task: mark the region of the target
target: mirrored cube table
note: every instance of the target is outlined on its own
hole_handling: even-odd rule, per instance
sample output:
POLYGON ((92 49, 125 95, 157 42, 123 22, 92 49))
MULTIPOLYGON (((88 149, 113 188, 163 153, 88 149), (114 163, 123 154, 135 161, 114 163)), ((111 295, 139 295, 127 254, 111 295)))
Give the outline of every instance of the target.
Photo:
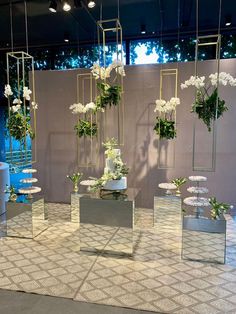
POLYGON ((182 248, 181 255, 183 259, 186 259, 198 261, 220 263, 225 263, 226 243, 226 221, 223 216, 221 220, 214 220, 210 218, 201 216, 198 218, 195 216, 187 215, 183 215, 182 236, 182 248))
POLYGON ((30 200, 25 200, 21 202, 6 202, 6 218, 7 232, 7 236, 11 237, 30 238, 34 238, 48 228, 48 223, 47 216, 45 212, 44 199, 42 196, 36 196, 30 200))
POLYGON ((162 196, 154 196, 154 227, 156 227, 164 229, 175 229, 181 230, 182 210, 182 201, 181 197, 176 196, 172 195, 166 195, 162 196))
POLYGON ((133 251, 133 232, 134 218, 135 200, 140 190, 132 189, 128 189, 123 193, 114 193, 106 191, 105 194, 99 196, 87 195, 80 197, 80 250, 103 252, 104 253, 132 255, 133 251))

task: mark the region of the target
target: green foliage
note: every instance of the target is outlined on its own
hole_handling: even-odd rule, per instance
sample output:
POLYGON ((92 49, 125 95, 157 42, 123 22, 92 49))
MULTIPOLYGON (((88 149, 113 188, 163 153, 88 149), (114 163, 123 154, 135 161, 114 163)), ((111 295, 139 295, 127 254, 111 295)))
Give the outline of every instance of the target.
POLYGON ((117 106, 119 103, 121 99, 121 90, 122 92, 121 86, 117 85, 112 86, 107 83, 101 82, 97 82, 97 86, 100 93, 100 94, 96 99, 96 104, 98 108, 103 108, 105 109, 109 104, 110 108, 112 106, 117 106))
POLYGON ((34 139, 35 135, 31 127, 30 122, 30 117, 28 116, 25 117, 24 115, 18 112, 14 113, 11 113, 9 118, 8 119, 7 123, 7 127, 11 136, 17 140, 21 141, 25 139, 25 136, 30 136, 31 139, 34 139))
POLYGON ((176 121, 173 121, 165 119, 159 117, 155 118, 157 119, 156 125, 154 126, 154 130, 155 130, 157 135, 159 135, 161 139, 165 138, 166 139, 173 139, 176 137, 175 122, 176 121))
POLYGON ((227 212, 230 208, 230 205, 226 203, 221 203, 217 201, 215 197, 211 197, 213 198, 210 198, 209 202, 212 208, 211 209, 211 215, 212 219, 219 219, 222 215, 222 214, 227 212))
POLYGON ((98 128, 96 123, 92 123, 89 121, 80 119, 78 123, 79 124, 76 124, 74 128, 76 131, 77 136, 81 137, 84 136, 96 136, 98 128))
POLYGON ((181 177, 174 179, 170 182, 172 183, 178 188, 187 182, 187 179, 182 177, 181 177))
POLYGON ((217 119, 221 117, 222 116, 224 112, 228 110, 227 106, 225 105, 225 101, 220 99, 218 96, 218 91, 216 87, 213 92, 209 97, 207 93, 203 95, 201 91, 197 91, 197 95, 196 100, 192 107, 192 111, 197 113, 199 119, 201 119, 207 127, 209 132, 211 131, 211 127, 212 121, 216 119, 216 107, 217 109, 217 119), (217 98, 218 100, 218 108, 217 105, 217 98))
POLYGON ((67 175, 67 179, 68 177, 74 184, 78 184, 78 183, 82 177, 83 175, 83 173, 77 172, 78 173, 74 173, 71 175, 67 175))

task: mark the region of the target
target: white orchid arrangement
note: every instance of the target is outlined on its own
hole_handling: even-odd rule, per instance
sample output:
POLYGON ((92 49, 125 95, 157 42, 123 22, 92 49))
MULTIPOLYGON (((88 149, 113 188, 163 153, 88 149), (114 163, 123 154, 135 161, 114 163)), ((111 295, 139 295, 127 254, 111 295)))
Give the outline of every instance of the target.
POLYGON ((219 74, 217 73, 210 74, 207 82, 205 76, 191 76, 190 79, 181 84, 181 89, 185 89, 191 86, 193 86, 197 89, 195 102, 192 106, 192 112, 197 113, 199 119, 201 119, 206 125, 209 131, 211 131, 212 123, 215 119, 217 119, 222 116, 224 112, 228 110, 228 108, 225 103, 225 101, 220 99, 218 95, 218 86, 220 85, 225 86, 229 85, 230 86, 236 86, 236 79, 229 74, 225 72, 220 72, 219 74))
POLYGON ((15 98, 10 84, 5 85, 4 96, 13 104, 10 107, 10 115, 8 119, 7 126, 10 135, 16 139, 20 141, 25 140, 25 136, 30 136, 32 140, 35 135, 31 127, 30 122, 30 117, 29 113, 31 109, 36 111, 38 108, 38 104, 34 101, 31 102, 31 108, 28 103, 29 101, 30 103, 32 91, 26 86, 23 86, 22 99, 19 90, 15 98), (25 107, 26 109, 26 114, 25 111, 25 107))
POLYGON ((84 118, 79 118, 79 119, 78 123, 74 126, 74 130, 75 130, 78 137, 87 136, 92 136, 90 137, 97 135, 97 130, 98 128, 96 123, 92 121, 91 117, 87 119, 87 113, 95 114, 98 110, 99 110, 94 102, 90 102, 85 105, 81 103, 75 103, 68 108, 72 111, 72 114, 84 114, 84 118))
POLYGON ((113 171, 105 169, 104 173, 101 178, 97 179, 91 187, 91 191, 95 191, 99 189, 102 189, 107 182, 111 180, 120 180, 123 176, 128 174, 129 170, 126 165, 122 160, 120 156, 117 152, 115 148, 118 144, 116 139, 112 138, 112 139, 106 141, 103 145, 106 149, 105 151, 105 155, 112 160, 114 166, 114 170, 113 171))
POLYGON ((105 68, 97 64, 94 64, 91 69, 92 69, 92 73, 96 80, 98 80, 97 85, 97 87, 100 93, 101 94, 97 96, 96 101, 97 108, 106 109, 107 106, 117 106, 119 103, 121 99, 122 87, 119 85, 114 83, 116 79, 118 76, 123 77, 127 74, 125 74, 124 66, 121 61, 114 61, 112 64, 105 68), (115 76, 113 80, 112 81, 111 74, 113 72, 115 72, 115 76))
POLYGON ((157 132, 155 133, 160 136, 160 138, 172 139, 176 137, 175 120, 173 116, 176 110, 176 106, 180 105, 180 99, 176 97, 172 97, 169 101, 166 101, 162 99, 157 99, 156 102, 156 106, 154 110, 154 112, 158 112, 159 114, 160 115, 156 117, 156 123, 153 129, 157 132))

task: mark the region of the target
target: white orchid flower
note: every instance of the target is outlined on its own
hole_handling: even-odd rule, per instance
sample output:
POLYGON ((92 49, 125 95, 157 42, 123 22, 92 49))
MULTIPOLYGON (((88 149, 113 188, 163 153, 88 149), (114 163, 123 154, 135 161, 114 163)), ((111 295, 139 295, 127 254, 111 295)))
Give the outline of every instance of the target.
POLYGON ((11 87, 8 83, 7 85, 5 85, 4 95, 7 99, 8 97, 13 95, 13 93, 11 89, 11 87))
POLYGON ((23 97, 27 100, 29 101, 30 100, 30 96, 32 93, 32 92, 28 87, 24 87, 23 90, 23 97))
POLYGON ((11 111, 14 113, 19 112, 21 109, 21 105, 19 104, 17 105, 15 105, 11 106, 11 111))
POLYGON ((13 100, 13 104, 15 105, 16 104, 20 104, 18 105, 22 104, 22 101, 20 99, 16 98, 13 100))
POLYGON ((89 102, 91 103, 86 104, 85 109, 86 107, 86 111, 93 110, 93 111, 96 110, 97 107, 95 103, 93 102, 89 102))
POLYGON ((37 110, 38 108, 38 104, 36 102, 32 101, 31 103, 32 107, 33 110, 37 110))

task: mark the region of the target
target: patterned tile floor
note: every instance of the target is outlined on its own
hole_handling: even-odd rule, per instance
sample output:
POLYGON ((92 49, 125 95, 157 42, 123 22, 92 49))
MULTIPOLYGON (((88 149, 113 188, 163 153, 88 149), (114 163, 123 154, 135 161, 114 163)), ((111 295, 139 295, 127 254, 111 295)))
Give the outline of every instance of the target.
MULTIPOLYGON (((138 209, 135 220, 134 243, 134 253, 132 257, 79 252, 79 233, 78 226, 70 221, 70 206, 63 204, 47 204, 49 215, 49 228, 33 240, 4 237, 5 229, 4 218, 0 226, 0 285, 2 289, 16 290, 69 298, 80 301, 146 310, 163 313, 177 313, 181 314, 196 313, 236 313, 236 222, 228 215, 227 246, 227 254, 226 265, 196 262, 180 259, 181 237, 180 228, 173 227, 165 228, 158 226, 153 227, 153 210, 143 209, 138 209)), ((110 243, 104 240, 104 230, 96 230, 96 239, 103 247, 110 243)), ((211 248, 218 248, 217 239, 215 244, 211 242, 211 248)), ((112 236, 118 230, 108 230, 112 236)), ((85 230, 85 237, 89 232, 85 230)))

